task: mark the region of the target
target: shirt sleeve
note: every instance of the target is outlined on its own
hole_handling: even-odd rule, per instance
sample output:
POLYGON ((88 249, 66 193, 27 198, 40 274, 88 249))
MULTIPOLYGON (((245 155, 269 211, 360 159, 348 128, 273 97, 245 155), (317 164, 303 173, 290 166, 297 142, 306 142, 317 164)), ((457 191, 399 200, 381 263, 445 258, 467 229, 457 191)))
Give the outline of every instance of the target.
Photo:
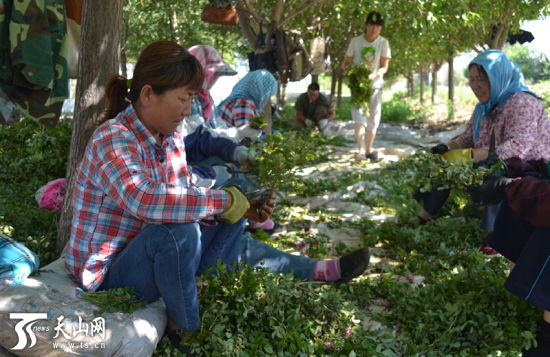
POLYGON ((509 185, 506 190, 506 194, 508 202, 511 208, 523 218, 527 220, 536 227, 550 227, 550 181, 546 180, 541 180, 530 176, 516 180, 509 185))
POLYGON ((352 39, 349 44, 345 54, 346 57, 353 57, 354 55, 354 47, 355 39, 352 39))
POLYGON ((182 171, 187 171, 186 166, 176 170, 170 169, 185 159, 185 155, 177 150, 169 153, 166 159, 167 163, 163 173, 164 177, 153 177, 154 173, 150 166, 150 159, 144 156, 140 146, 133 140, 129 140, 121 135, 106 137, 95 145, 93 154, 95 157, 97 170, 93 176, 94 184, 98 187, 103 187, 106 194, 115 202, 117 206, 146 222, 155 223, 179 223, 194 222, 222 212, 226 208, 227 194, 222 190, 214 190, 193 186, 183 177, 178 176, 185 175, 182 171))
POLYGON ((459 147, 460 148, 473 148, 474 144, 473 137, 473 117, 472 117, 467 124, 466 128, 465 128, 464 132, 455 137, 450 140, 451 142, 455 142, 459 147))
POLYGON ((301 94, 297 99, 295 105, 295 110, 300 112, 305 113, 306 110, 305 105, 304 98, 304 94, 301 94))
POLYGON ((389 44, 389 43, 385 38, 384 41, 381 51, 380 56, 386 58, 391 58, 391 50, 389 44))

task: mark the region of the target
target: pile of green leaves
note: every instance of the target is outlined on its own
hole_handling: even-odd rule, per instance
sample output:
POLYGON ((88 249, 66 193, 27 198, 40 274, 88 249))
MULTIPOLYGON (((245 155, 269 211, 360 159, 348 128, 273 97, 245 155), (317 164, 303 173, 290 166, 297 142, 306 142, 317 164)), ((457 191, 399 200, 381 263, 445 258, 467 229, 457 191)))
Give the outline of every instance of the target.
POLYGON ((351 103, 354 108, 364 108, 364 112, 368 113, 368 109, 373 90, 371 86, 372 81, 368 78, 371 72, 366 64, 355 65, 350 63, 347 75, 349 87, 351 92, 351 103))
POLYGON ((474 168, 473 161, 449 163, 442 155, 422 151, 417 153, 411 158, 417 167, 417 173, 414 180, 420 188, 421 192, 430 192, 433 188, 448 189, 454 188, 459 190, 466 191, 470 188, 481 185, 485 177, 494 172, 502 167, 501 161, 490 168, 481 166, 474 168))
POLYGON ((327 350, 327 342, 330 341, 331 348, 338 349, 346 344, 347 330, 355 330, 358 321, 353 314, 353 302, 345 300, 340 291, 329 285, 296 280, 292 275, 272 274, 261 268, 253 269, 247 266, 235 271, 229 271, 220 263, 216 275, 204 286, 199 298, 201 314, 201 330, 195 341, 187 341, 193 349, 214 356, 283 356, 316 355, 327 350))
POLYGON ((100 308, 97 312, 99 314, 106 312, 115 312, 132 313, 137 309, 145 307, 146 303, 143 301, 135 297, 133 288, 127 287, 122 288, 117 288, 91 292, 84 292, 80 293, 80 297, 93 303, 100 308))

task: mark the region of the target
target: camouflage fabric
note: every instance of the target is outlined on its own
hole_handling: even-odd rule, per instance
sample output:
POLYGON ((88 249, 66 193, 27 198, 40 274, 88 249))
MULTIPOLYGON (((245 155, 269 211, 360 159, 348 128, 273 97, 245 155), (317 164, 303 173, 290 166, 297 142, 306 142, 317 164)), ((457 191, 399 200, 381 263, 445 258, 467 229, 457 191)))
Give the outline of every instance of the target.
POLYGON ((46 125, 55 126, 59 118, 64 100, 68 95, 67 44, 65 25, 66 14, 63 0, 0 0, 0 88, 25 116, 37 119, 46 125))

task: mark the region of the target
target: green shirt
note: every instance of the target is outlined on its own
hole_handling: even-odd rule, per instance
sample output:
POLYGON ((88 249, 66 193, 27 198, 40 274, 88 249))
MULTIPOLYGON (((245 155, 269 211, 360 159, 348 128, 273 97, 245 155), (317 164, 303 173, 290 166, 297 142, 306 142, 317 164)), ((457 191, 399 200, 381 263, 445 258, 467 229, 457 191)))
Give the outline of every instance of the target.
POLYGON ((329 100, 322 94, 320 92, 318 99, 314 102, 310 104, 307 92, 300 95, 297 99, 295 106, 296 111, 302 112, 305 117, 313 120, 317 107, 322 106, 330 109, 331 107, 329 100))

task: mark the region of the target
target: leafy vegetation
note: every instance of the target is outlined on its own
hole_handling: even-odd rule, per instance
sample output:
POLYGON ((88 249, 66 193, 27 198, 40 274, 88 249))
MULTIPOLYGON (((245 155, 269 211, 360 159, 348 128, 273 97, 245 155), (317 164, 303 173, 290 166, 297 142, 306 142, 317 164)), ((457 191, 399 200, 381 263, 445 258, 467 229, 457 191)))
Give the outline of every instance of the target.
POLYGON ((133 313, 135 310, 146 306, 145 302, 136 298, 134 295, 134 289, 129 287, 122 288, 118 288, 91 292, 81 292, 80 297, 93 303, 100 308, 96 314, 100 314, 104 312, 114 312, 133 313))
POLYGON ((370 101, 373 91, 371 84, 372 84, 372 80, 368 79, 371 72, 367 65, 363 64, 360 65, 350 64, 347 74, 348 82, 351 93, 351 103, 354 108, 362 108, 365 113, 368 113, 370 101))
POLYGON ((71 126, 65 123, 59 123, 56 128, 48 128, 33 120, 28 119, 15 123, 13 127, 0 127, 0 230, 14 239, 23 243, 31 250, 39 255, 41 264, 46 264, 57 258, 55 254, 55 242, 58 230, 59 213, 55 211, 45 210, 39 208, 34 196, 36 191, 48 182, 65 176, 66 164, 70 144, 71 126))

